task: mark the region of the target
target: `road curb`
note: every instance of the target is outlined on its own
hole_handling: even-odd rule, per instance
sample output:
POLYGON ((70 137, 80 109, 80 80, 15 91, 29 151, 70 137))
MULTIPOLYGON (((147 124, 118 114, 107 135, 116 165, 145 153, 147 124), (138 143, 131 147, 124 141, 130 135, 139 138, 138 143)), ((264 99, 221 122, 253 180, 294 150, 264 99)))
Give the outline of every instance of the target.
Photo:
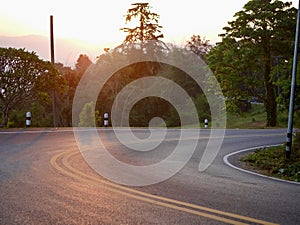
POLYGON ((264 175, 238 167, 230 163, 228 159, 232 156, 238 154, 243 153, 249 151, 253 151, 261 148, 265 148, 279 146, 283 144, 278 144, 276 145, 272 145, 260 146, 244 149, 228 154, 223 157, 223 162, 228 166, 234 169, 250 174, 261 177, 274 180, 277 181, 286 183, 300 185, 300 182, 291 181, 280 179, 281 178, 272 177, 264 175))

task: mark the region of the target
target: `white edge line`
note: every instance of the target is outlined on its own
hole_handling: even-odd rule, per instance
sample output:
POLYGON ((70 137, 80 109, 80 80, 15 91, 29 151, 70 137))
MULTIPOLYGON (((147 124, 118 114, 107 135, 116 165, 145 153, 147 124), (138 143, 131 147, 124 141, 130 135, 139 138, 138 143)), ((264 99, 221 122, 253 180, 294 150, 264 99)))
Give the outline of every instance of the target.
POLYGON ((0 131, 0 135, 3 134, 29 134, 46 133, 54 133, 69 132, 73 132, 73 130, 22 130, 18 131, 0 131))
POLYGON ((279 146, 283 144, 278 144, 276 145, 258 146, 256 147, 244 149, 228 154, 223 157, 223 162, 228 166, 237 170, 250 174, 265 178, 270 179, 277 181, 293 184, 300 185, 300 182, 291 181, 287 180, 279 179, 281 178, 272 177, 260 174, 247 170, 241 168, 233 165, 229 162, 228 158, 236 154, 237 154, 248 151, 253 151, 257 149, 272 147, 279 146))
MULTIPOLYGON (((95 129, 96 128, 85 128, 70 127, 69 129, 59 129, 55 128, 51 129, 30 130, 30 128, 25 128, 21 130, 12 131, 14 130, 8 131, 1 131, 0 129, 0 135, 3 134, 29 134, 46 133, 55 133, 72 132, 79 132, 94 131, 95 129)), ((109 130, 111 128, 97 128, 96 129, 97 130, 105 129, 109 130)))
MULTIPOLYGON (((23 130, 18 130, 14 131, 14 130, 9 131, 1 130, 0 128, 0 135, 3 134, 3 135, 8 134, 28 134, 47 133, 54 133, 73 132, 82 132, 93 131, 98 130, 96 131, 104 130, 108 130, 112 131, 113 130, 117 130, 121 131, 124 130, 124 131, 128 130, 128 129, 137 131, 142 130, 148 129, 147 127, 145 128, 125 128, 127 127, 119 128, 115 128, 111 127, 107 128, 103 127, 95 127, 87 128, 83 127, 83 128, 74 127, 70 127, 70 129, 57 129, 57 128, 41 130, 31 130, 27 128, 21 129, 23 130)), ((188 131, 192 131, 198 128, 184 128, 184 130, 188 131)), ((179 130, 181 130, 182 129, 172 128, 171 127, 170 131, 179 130)), ((210 131, 210 129, 204 129, 199 128, 200 131, 204 131, 205 130, 210 131)))

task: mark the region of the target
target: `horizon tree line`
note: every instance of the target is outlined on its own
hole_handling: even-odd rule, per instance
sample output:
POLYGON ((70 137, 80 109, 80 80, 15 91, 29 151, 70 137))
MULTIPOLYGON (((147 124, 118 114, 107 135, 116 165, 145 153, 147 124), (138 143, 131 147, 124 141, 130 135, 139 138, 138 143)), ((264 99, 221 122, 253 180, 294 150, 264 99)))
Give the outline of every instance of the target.
MULTIPOLYGON (((289 91, 296 17, 298 11, 289 4, 276 0, 250 0, 242 9, 233 16, 235 20, 228 22, 227 26, 223 28, 224 33, 220 34, 221 42, 213 45, 202 36, 194 34, 183 47, 193 52, 206 62, 217 78, 226 99, 227 110, 233 113, 242 114, 244 110, 243 102, 253 99, 264 101, 267 117, 266 126, 272 127, 277 125, 277 112, 286 110, 288 106, 289 91)), ((33 52, 28 52, 24 49, 0 48, 0 115, 1 127, 24 127, 24 116, 26 111, 32 111, 33 117, 32 126, 52 126, 52 106, 51 91, 54 87, 57 92, 58 122, 58 126, 72 126, 72 103, 77 85, 88 67, 93 64, 87 55, 81 54, 76 62, 75 70, 60 63, 54 65, 42 60, 33 52)), ((138 25, 133 28, 126 27, 119 29, 127 34, 123 43, 112 50, 106 48, 103 54, 98 57, 96 65, 114 59, 118 53, 126 54, 128 48, 136 47, 135 43, 141 43, 154 40, 161 44, 163 36, 159 23, 159 15, 152 12, 149 3, 134 3, 125 16, 127 23, 135 19, 139 21, 138 25)), ((114 98, 120 89, 131 81, 138 78, 134 74, 157 76, 162 68, 166 69, 164 65, 147 62, 134 65, 119 72, 109 80, 104 91, 99 96, 96 106, 97 115, 101 117, 102 112, 109 111, 114 98)), ((163 114, 170 126, 177 126, 178 118, 168 103, 156 98, 147 98, 142 101, 133 109, 131 121, 132 125, 146 126, 153 115, 163 114), (163 110, 159 111, 155 105, 160 105, 163 110)), ((193 82, 174 68, 168 68, 170 78, 174 79, 187 89, 191 89, 189 93, 199 106, 199 114, 207 116, 200 108, 207 109, 207 103, 202 91, 193 86, 193 82)), ((299 112, 300 98, 297 94, 295 111, 299 112)), ((162 51, 168 46, 159 44, 153 48, 162 51)), ((296 92, 299 93, 300 87, 300 79, 298 74, 296 92)), ((296 122, 300 119, 296 117, 296 122)))

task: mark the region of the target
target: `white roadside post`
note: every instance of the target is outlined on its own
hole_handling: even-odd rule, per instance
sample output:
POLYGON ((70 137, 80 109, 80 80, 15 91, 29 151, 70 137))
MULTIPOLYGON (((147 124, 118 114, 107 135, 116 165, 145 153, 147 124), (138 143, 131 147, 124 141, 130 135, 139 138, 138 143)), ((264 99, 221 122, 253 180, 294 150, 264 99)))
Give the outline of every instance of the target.
POLYGON ((204 127, 207 128, 208 128, 208 119, 204 119, 204 127))
POLYGON ((108 127, 108 113, 104 113, 104 126, 107 127, 108 127))
POLYGON ((26 127, 30 127, 31 125, 31 112, 26 112, 26 127))

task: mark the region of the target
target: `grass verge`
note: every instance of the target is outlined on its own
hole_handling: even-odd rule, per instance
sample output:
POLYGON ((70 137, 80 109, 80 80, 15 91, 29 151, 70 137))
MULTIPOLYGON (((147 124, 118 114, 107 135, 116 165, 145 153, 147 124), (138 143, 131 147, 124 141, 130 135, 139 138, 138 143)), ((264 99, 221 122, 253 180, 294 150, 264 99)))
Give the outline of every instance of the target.
POLYGON ((285 146, 280 146, 260 149, 256 150, 248 155, 241 158, 240 160, 244 163, 246 168, 256 172, 262 174, 279 178, 293 181, 300 182, 300 133, 297 133, 293 140, 292 154, 290 159, 285 158, 285 146))
MULTIPOLYGON (((262 104, 252 104, 250 110, 241 114, 236 114, 228 112, 227 113, 227 128, 231 128, 232 129, 236 128, 243 129, 262 129, 266 128, 267 117, 264 105, 262 104)), ((277 115, 277 128, 283 128, 287 127, 288 121, 288 111, 278 108, 277 115)), ((296 113, 294 113, 294 126, 296 127, 300 127, 300 116, 296 113)))
POLYGON ((231 128, 250 129, 248 128, 254 129, 258 129, 265 128, 266 122, 266 114, 264 106, 259 104, 253 104, 251 108, 248 112, 245 112, 241 115, 229 113, 227 113, 227 128, 231 128))

